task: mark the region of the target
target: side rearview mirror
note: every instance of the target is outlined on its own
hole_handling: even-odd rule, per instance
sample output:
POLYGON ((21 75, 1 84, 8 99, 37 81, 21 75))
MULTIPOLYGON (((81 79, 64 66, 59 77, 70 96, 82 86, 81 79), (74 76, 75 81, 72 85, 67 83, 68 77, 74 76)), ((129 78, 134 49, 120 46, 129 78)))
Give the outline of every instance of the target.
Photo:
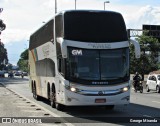
POLYGON ((140 46, 138 42, 134 40, 130 39, 129 41, 134 45, 135 49, 135 56, 136 58, 140 58, 140 46))
POLYGON ((63 58, 67 58, 67 47, 65 43, 64 44, 64 39, 60 37, 61 38, 57 38, 57 42, 60 43, 62 55, 63 58))

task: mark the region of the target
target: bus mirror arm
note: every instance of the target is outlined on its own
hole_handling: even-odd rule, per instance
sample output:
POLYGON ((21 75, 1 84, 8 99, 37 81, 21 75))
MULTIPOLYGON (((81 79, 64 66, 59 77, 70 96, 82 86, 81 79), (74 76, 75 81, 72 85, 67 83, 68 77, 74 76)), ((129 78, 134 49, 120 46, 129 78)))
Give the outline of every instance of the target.
POLYGON ((138 42, 132 39, 130 39, 130 42, 134 45, 135 49, 135 56, 136 58, 140 58, 140 46, 138 42))
POLYGON ((57 42, 60 43, 62 55, 63 58, 67 58, 67 46, 63 39, 64 38, 57 38, 57 42))

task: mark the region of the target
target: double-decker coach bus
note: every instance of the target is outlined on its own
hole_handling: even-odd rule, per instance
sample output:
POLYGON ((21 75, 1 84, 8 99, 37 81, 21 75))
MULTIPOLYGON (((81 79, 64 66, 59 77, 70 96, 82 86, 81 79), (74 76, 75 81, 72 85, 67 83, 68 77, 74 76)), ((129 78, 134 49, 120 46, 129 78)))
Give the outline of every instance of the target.
MULTIPOLYGON (((66 106, 105 106, 111 109, 118 104, 128 104, 130 99, 130 84, 129 61, 129 45, 131 41, 128 40, 124 19, 120 13, 110 11, 68 10, 56 14, 54 18, 44 25, 30 36, 29 51, 30 81, 30 85, 34 98, 38 100, 41 96, 50 100, 51 106, 61 110, 66 106)), ((139 57, 140 53, 140 48, 137 42, 132 41, 135 46, 136 57, 139 57)))

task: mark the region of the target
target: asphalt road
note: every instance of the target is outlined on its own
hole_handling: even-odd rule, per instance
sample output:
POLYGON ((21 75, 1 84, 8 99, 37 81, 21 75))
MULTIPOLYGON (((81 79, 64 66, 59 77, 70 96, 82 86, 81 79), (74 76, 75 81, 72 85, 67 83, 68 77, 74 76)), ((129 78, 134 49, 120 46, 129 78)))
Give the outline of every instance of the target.
MULTIPOLYGON (((114 110, 110 111, 106 110, 102 107, 67 107, 65 111, 64 112, 58 111, 55 109, 51 108, 47 100, 43 99, 43 101, 37 101, 33 99, 32 94, 29 88, 28 79, 29 78, 19 78, 17 77, 12 79, 4 78, 0 78, 0 83, 4 84, 6 88, 12 91, 17 94, 18 94, 18 97, 22 97, 22 99, 29 101, 38 108, 39 108, 43 111, 38 112, 30 109, 29 110, 24 107, 24 109, 21 105, 21 110, 23 109, 23 112, 26 112, 27 114, 23 113, 25 114, 22 116, 31 117, 46 117, 46 114, 48 119, 54 117, 56 117, 56 119, 61 120, 58 124, 53 123, 56 125, 66 125, 85 126, 89 126, 87 125, 96 126, 104 126, 108 125, 110 126, 123 125, 138 126, 136 125, 153 126, 160 125, 160 99, 160 95, 155 92, 149 92, 149 93, 144 91, 142 94, 138 92, 136 94, 131 88, 131 100, 130 98, 131 103, 127 106, 115 106, 114 110), (142 121, 146 121, 145 119, 149 119, 147 121, 152 121, 152 123, 151 122, 147 123, 141 122, 142 121), (63 121, 67 121, 67 123, 63 123, 63 121), (153 121, 158 121, 159 123, 153 122, 153 121), (127 123, 129 119, 130 123, 127 123)), ((20 106, 19 104, 14 104, 14 106, 20 106)), ((1 115, 0 117, 2 117, 5 115, 1 115)), ((28 103, 24 103, 26 104, 22 106, 24 106, 28 103)), ((50 125, 50 122, 49 124, 46 125, 50 125)), ((9 115, 12 116, 14 115, 9 115)))

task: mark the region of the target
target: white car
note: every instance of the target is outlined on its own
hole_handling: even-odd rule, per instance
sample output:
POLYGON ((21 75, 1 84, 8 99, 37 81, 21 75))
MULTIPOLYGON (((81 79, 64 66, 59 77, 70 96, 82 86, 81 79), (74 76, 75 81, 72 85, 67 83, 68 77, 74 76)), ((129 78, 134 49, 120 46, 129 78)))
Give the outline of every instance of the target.
POLYGON ((147 81, 146 84, 146 89, 148 93, 150 90, 154 90, 158 93, 160 93, 160 74, 151 74, 153 75, 148 75, 147 81))

